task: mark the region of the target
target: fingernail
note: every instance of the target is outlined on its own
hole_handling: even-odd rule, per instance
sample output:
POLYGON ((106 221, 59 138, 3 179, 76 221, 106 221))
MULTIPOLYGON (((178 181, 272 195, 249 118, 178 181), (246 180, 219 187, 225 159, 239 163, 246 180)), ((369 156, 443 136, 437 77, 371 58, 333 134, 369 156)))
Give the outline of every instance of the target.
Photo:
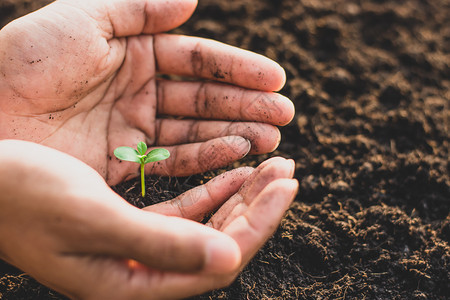
POLYGON ((248 145, 247 148, 248 146, 246 153, 241 157, 244 157, 250 152, 251 148, 251 144, 250 140, 246 139, 244 140, 247 141, 248 145))
POLYGON ((272 152, 275 151, 278 147, 281 141, 281 133, 277 128, 277 136, 276 141, 273 148, 268 152, 272 152))
POLYGON ((239 154, 237 153, 242 153, 241 158, 246 156, 250 151, 252 146, 250 140, 240 136, 227 136, 222 139, 223 142, 227 148, 231 149, 234 153, 239 154))
POLYGON ((299 190, 299 184, 298 180, 294 179, 290 179, 290 183, 292 186, 292 193, 291 197, 293 200, 296 196, 299 190))
POLYGON ((291 163, 291 172, 289 177, 293 177, 295 173, 295 169, 296 165, 294 160, 290 159, 287 161, 291 163))
POLYGON ((239 266, 241 259, 240 249, 236 242, 231 238, 213 238, 207 242, 206 247, 206 262, 204 270, 209 273, 225 273, 235 271, 239 266))

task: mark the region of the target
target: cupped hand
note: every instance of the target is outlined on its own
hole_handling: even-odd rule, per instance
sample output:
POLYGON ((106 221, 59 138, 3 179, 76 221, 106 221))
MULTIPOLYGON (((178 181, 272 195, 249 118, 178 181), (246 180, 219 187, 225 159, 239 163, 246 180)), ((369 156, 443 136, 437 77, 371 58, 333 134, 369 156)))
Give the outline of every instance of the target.
POLYGON ((292 178, 294 167, 293 162, 280 158, 272 158, 254 169, 248 167, 236 169, 218 176, 204 185, 195 188, 170 201, 151 206, 141 210, 130 205, 112 191, 101 176, 93 169, 79 160, 59 151, 30 142, 5 140, 0 142, 0 192, 0 237, 5 243, 0 243, 0 257, 25 271, 42 283, 64 294, 77 299, 158 299, 187 297, 229 284, 274 231, 295 195, 298 185, 292 178), (195 222, 216 211, 206 225, 195 222))
POLYGON ((138 166, 115 159, 112 153, 117 146, 134 146, 140 141, 145 141, 150 147, 166 147, 171 153, 171 159, 147 167, 147 173, 177 176, 200 172, 226 165, 250 152, 254 154, 270 152, 278 146, 280 135, 276 125, 285 125, 292 119, 294 111, 292 103, 283 96, 272 92, 281 89, 285 80, 284 71, 278 64, 262 56, 210 40, 162 33, 178 26, 187 20, 193 12, 197 1, 191 0, 129 0, 79 1, 59 0, 38 11, 8 24, 0 32, 0 139, 18 139, 36 142, 65 152, 85 162, 96 170, 112 185, 138 173, 138 166), (158 74, 177 75, 185 81, 163 80, 158 74))

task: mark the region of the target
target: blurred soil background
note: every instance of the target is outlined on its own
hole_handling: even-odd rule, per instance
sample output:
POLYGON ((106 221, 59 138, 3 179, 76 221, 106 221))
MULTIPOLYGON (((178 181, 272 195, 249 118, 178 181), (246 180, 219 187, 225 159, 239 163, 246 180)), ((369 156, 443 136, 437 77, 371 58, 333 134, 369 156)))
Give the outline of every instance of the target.
MULTIPOLYGON (((281 92, 295 102, 297 113, 293 122, 282 129, 283 139, 279 149, 271 155, 249 157, 234 165, 255 165, 270 156, 279 155, 296 160, 296 176, 301 183, 300 192, 277 232, 230 287, 203 295, 192 299, 448 299, 450 292, 450 212, 450 173, 449 150, 450 90, 450 0, 401 0, 395 1, 373 0, 200 0, 199 6, 192 19, 174 32, 214 39, 263 54, 279 62, 287 71, 287 84, 281 92)), ((0 263, 0 299, 65 299, 60 295, 42 286, 22 272, 4 263, 0 263)), ((210 173, 185 179, 148 178, 156 199, 167 199, 187 188, 210 178, 215 173, 210 173)), ((51 1, 0 0, 0 26, 51 1)), ((139 183, 130 181, 114 189, 133 204, 140 206, 149 204, 139 200, 139 183)))

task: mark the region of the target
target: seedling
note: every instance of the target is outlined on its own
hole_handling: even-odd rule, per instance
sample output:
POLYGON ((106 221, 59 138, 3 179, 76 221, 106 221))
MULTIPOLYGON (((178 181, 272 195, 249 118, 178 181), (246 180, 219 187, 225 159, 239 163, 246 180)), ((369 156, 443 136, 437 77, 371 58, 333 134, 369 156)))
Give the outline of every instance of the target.
POLYGON ((114 154, 118 159, 126 161, 135 162, 140 164, 141 178, 141 182, 142 196, 145 197, 145 186, 144 167, 147 163, 159 161, 167 159, 170 155, 169 151, 165 149, 161 148, 151 150, 147 155, 147 145, 143 142, 139 142, 137 145, 137 150, 133 148, 124 146, 116 148, 114 151, 114 154))

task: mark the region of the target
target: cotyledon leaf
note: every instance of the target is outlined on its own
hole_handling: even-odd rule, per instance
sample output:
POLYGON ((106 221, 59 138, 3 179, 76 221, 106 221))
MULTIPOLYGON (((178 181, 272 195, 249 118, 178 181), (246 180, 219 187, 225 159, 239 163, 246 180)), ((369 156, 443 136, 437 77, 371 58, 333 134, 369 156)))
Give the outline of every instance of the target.
POLYGON ((154 149, 150 151, 144 161, 144 163, 147 163, 154 162, 167 159, 169 156, 170 158, 170 153, 167 149, 159 148, 158 149, 154 149))
POLYGON ((137 150, 130 147, 122 146, 124 147, 119 147, 114 150, 114 154, 117 158, 121 160, 133 162, 140 163, 140 160, 138 156, 139 154, 137 150))

